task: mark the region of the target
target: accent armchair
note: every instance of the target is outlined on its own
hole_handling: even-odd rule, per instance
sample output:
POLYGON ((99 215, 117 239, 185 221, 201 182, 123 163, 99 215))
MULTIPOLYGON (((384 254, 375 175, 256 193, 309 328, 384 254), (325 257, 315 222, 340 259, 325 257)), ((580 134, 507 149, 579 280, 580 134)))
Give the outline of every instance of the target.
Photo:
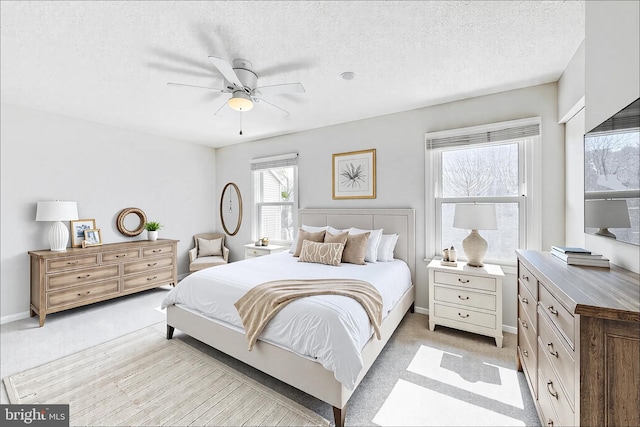
POLYGON ((194 235, 194 241, 195 247, 188 252, 190 263, 189 269, 191 273, 205 268, 228 264, 229 250, 224 244, 225 234, 219 233, 202 233, 194 235))

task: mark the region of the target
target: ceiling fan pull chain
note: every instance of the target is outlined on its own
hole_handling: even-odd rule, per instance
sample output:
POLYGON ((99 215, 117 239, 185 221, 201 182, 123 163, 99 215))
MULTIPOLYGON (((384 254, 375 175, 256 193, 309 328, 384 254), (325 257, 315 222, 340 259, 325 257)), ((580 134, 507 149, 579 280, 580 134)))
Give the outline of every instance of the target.
POLYGON ((242 128, 242 112, 240 112, 240 128, 239 135, 243 135, 242 128))

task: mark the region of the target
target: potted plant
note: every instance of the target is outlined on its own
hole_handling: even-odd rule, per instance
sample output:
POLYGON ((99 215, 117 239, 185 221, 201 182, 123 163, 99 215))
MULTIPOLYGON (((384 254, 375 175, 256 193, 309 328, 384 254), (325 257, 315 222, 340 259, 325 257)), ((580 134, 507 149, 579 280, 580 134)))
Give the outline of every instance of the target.
POLYGON ((162 228, 162 226, 159 222, 151 221, 145 223, 144 227, 147 232, 148 240, 153 241, 157 240, 158 236, 158 230, 162 228))

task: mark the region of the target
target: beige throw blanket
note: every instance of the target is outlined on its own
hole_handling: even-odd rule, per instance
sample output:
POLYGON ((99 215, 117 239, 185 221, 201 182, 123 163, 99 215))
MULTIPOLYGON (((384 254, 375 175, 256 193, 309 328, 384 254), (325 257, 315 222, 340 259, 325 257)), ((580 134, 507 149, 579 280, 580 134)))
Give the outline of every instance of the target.
POLYGON ((261 333, 271 319, 283 308, 288 304, 299 298, 318 295, 340 295, 352 298, 359 302, 366 311, 375 331, 377 339, 381 338, 379 327, 382 321, 382 310, 383 304, 381 295, 375 287, 365 281, 349 279, 311 279, 307 280, 285 280, 266 282, 251 289, 234 304, 241 318, 249 344, 248 348, 250 352, 261 333))

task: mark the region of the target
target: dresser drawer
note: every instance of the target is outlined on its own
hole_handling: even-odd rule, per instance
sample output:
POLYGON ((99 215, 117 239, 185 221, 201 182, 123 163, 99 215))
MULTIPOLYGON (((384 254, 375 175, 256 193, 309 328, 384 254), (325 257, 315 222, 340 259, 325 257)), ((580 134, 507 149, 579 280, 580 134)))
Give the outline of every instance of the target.
MULTIPOLYGON (((545 384, 543 384, 540 380, 538 385, 543 392, 539 393, 537 401, 540 407, 542 420, 541 424, 550 427, 560 426, 561 424, 556 414, 551 401, 552 397, 548 395, 548 391, 544 389, 545 384)), ((538 371, 538 377, 542 379, 542 374, 538 371)))
POLYGON ((444 318, 451 320, 487 328, 494 330, 496 329, 496 316, 492 314, 483 313, 461 307, 453 307, 434 303, 434 316, 444 318))
POLYGON ((466 288, 476 289, 490 291, 496 291, 496 278, 474 276, 454 273, 439 271, 434 271, 434 279, 435 283, 445 284, 459 286, 466 288))
POLYGON ((530 270, 525 267, 520 261, 518 264, 518 282, 527 287, 532 296, 534 300, 538 300, 538 282, 536 277, 532 274, 530 270))
POLYGON ((144 258, 157 256, 172 253, 173 249, 172 245, 160 245, 156 246, 147 247, 143 248, 143 256, 144 258))
POLYGON ((561 381, 570 401, 573 401, 575 394, 575 361, 571 351, 566 348, 562 338, 555 333, 554 328, 546 318, 546 316, 541 315, 539 325, 539 335, 543 346, 542 351, 546 352, 553 368, 561 381))
POLYGON ((545 352, 544 344, 538 339, 538 360, 539 364, 538 387, 539 400, 543 395, 547 396, 551 403, 561 425, 567 426, 571 426, 575 425, 574 414, 572 407, 572 402, 569 401, 561 385, 561 381, 553 370, 548 356, 545 352))
POLYGON ((47 309, 54 309, 71 305, 84 305, 89 301, 94 299, 117 294, 118 292, 118 279, 115 279, 88 285, 65 289, 60 291, 52 292, 48 292, 46 297, 47 301, 47 309))
POLYGON ((486 294, 470 291, 463 289, 455 289, 438 286, 434 286, 434 297, 436 301, 446 302, 468 307, 472 307, 495 311, 496 309, 496 296, 491 294, 486 294))
MULTIPOLYGON (((537 339, 537 330, 532 322, 528 317, 525 311, 518 319, 518 325, 520 332, 526 335, 530 343, 535 343, 537 339)), ((521 306, 520 302, 519 304, 520 308, 521 306)))
POLYGON ((537 305, 537 301, 530 292, 528 288, 521 283, 518 283, 518 294, 519 308, 520 312, 524 312, 528 318, 530 324, 537 330, 537 323, 536 321, 537 317, 536 313, 537 305))
POLYGON ((67 288, 73 286, 90 283, 101 280, 118 277, 119 273, 119 265, 112 265, 72 271, 64 273, 52 274, 47 276, 47 291, 51 291, 63 288, 67 288))
POLYGON ((97 266, 98 264, 98 254, 92 254, 80 256, 55 258, 46 260, 46 272, 54 272, 86 267, 97 266))
POLYGON ((161 270, 151 271, 144 274, 136 275, 124 278, 123 289, 125 292, 136 288, 147 287, 163 283, 170 283, 173 279, 173 272, 172 268, 169 268, 161 270))
POLYGON ((523 331, 522 326, 519 321, 518 328, 518 345, 520 353, 520 359, 525 371, 529 378, 529 381, 537 396, 537 347, 535 338, 530 342, 525 332, 523 331))
POLYGON ((540 304, 544 313, 550 318, 553 323, 559 330, 561 334, 568 343, 571 349, 575 351, 574 340, 575 320, 573 315, 559 303, 559 302, 544 286, 540 286, 540 304))
POLYGON ((140 257, 140 252, 138 248, 131 249, 111 252, 106 252, 102 254, 102 262, 104 263, 125 261, 139 259, 140 257))
POLYGON ((173 256, 165 256, 163 257, 156 258, 130 263, 124 264, 124 273, 125 275, 138 273, 152 269, 167 267, 173 265, 173 256))

